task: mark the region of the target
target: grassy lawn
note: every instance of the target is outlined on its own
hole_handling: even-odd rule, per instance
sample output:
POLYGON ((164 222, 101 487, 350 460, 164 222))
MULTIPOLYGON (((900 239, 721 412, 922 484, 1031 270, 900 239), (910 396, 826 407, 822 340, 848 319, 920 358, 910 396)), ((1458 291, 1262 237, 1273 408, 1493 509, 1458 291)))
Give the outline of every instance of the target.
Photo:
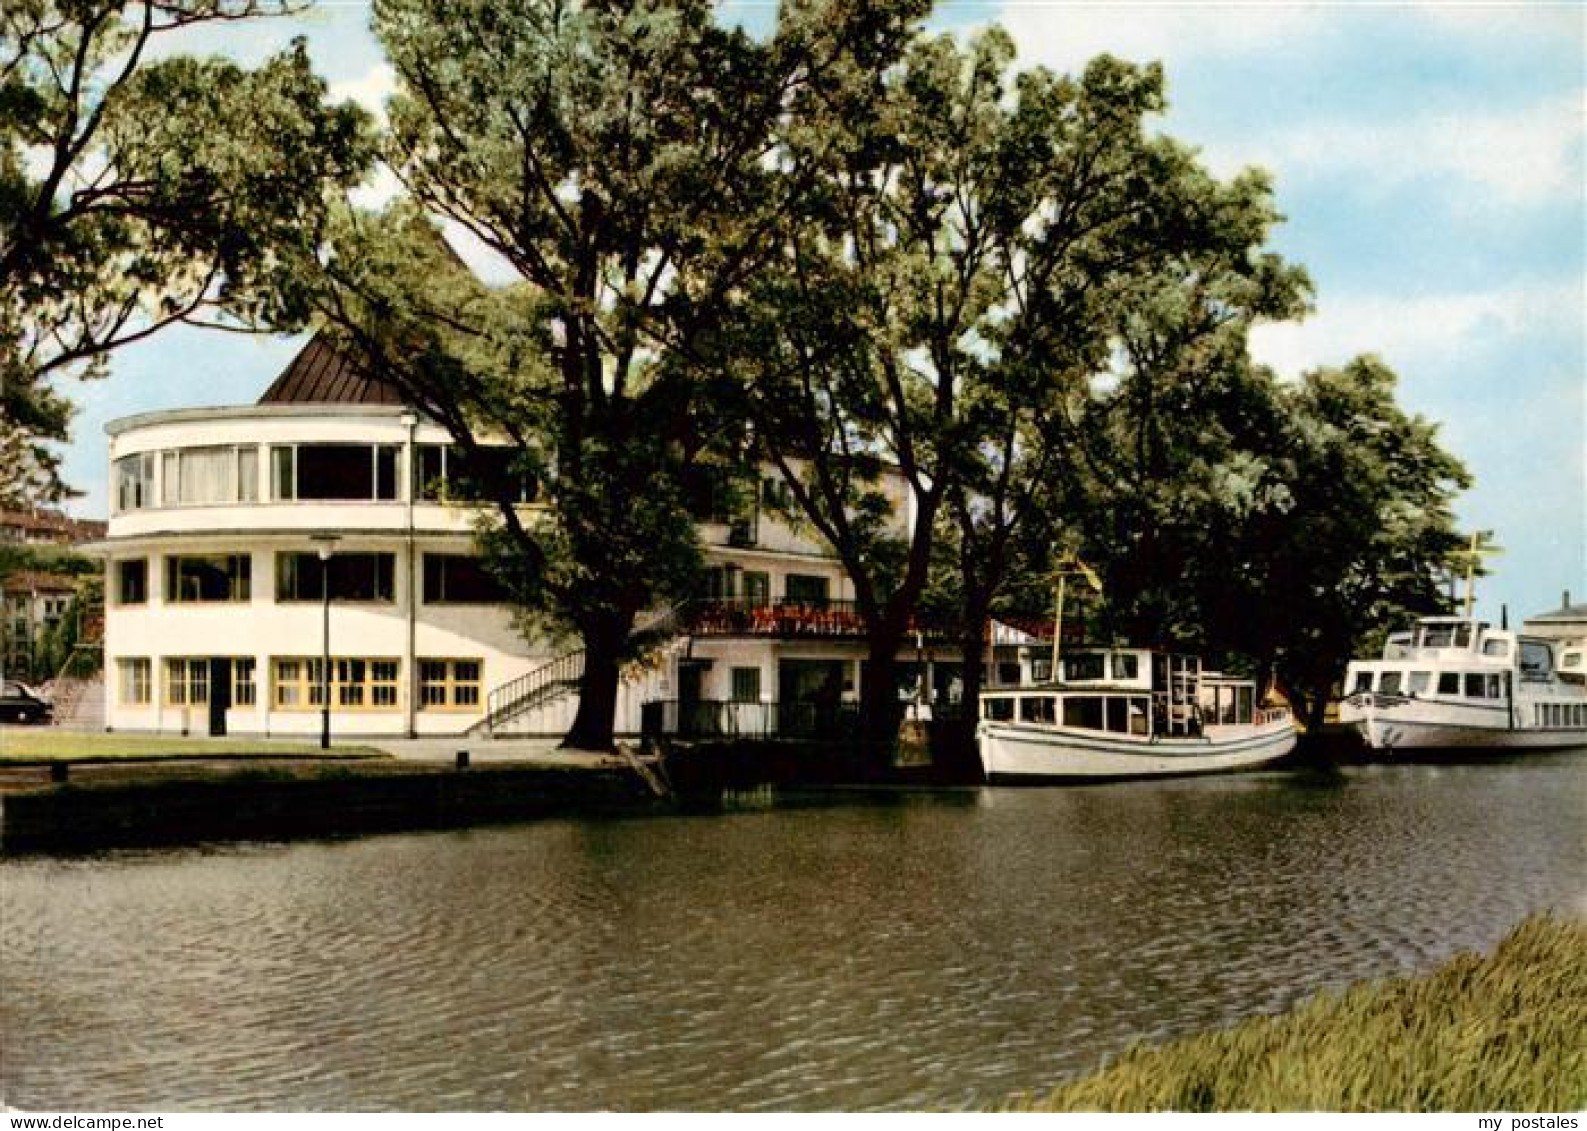
POLYGON ((336 757, 385 757, 380 752, 365 746, 333 745, 329 751, 322 751, 316 742, 247 738, 180 737, 167 735, 66 732, 49 728, 0 727, 0 764, 131 759, 258 756, 326 755, 336 757))
POLYGON ((1154 1048, 1136 1047, 1097 1073, 1017 1104, 1020 1110, 1051 1112, 1082 1111, 1501 1111, 1568 1112, 1587 1107, 1587 922, 1540 916, 1523 921, 1489 956, 1459 955, 1425 977, 1372 982, 1312 998, 1285 1015, 1250 1020, 1228 1030, 1204 1034, 1154 1048))

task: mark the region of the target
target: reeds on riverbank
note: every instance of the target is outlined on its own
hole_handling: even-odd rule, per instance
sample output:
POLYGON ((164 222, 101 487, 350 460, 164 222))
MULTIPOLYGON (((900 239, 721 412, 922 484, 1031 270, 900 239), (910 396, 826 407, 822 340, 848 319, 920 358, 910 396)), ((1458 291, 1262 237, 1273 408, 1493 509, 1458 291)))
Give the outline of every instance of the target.
POLYGON ((1427 976, 1361 984, 1338 994, 1322 994, 1279 1017, 1252 1019, 1227 1030, 1199 1035, 1154 1048, 1136 1047, 1099 1072, 1017 1105, 1024 1111, 1238 1111, 1581 1111, 1587 1104, 1587 922, 1535 915, 1515 928, 1488 957, 1460 954, 1427 976))

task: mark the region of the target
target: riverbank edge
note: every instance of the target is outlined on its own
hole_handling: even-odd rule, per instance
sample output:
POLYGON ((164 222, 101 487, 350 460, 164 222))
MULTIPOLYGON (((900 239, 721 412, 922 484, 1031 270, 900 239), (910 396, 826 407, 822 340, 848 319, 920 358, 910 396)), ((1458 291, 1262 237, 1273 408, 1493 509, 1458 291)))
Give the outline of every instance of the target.
POLYGON ((210 841, 354 835, 433 828, 454 828, 548 817, 648 813, 665 805, 647 780, 629 766, 600 767, 499 764, 464 767, 385 760, 280 759, 218 765, 192 761, 92 766, 99 774, 82 773, 63 782, 15 787, 0 794, 0 850, 7 853, 76 852, 111 847, 166 845, 210 841))
POLYGON ((1311 997, 1282 1015, 1249 1019, 1232 1027, 1153 1046, 1135 1046, 1098 1071, 1044 1094, 1019 1097, 1005 1109, 1028 1112, 1273 1111, 1418 1112, 1466 1111, 1577 1112, 1587 1109, 1587 1052, 1579 1038, 1587 1028, 1587 920, 1541 913, 1519 923, 1486 955, 1460 953, 1425 975, 1365 982, 1311 997))

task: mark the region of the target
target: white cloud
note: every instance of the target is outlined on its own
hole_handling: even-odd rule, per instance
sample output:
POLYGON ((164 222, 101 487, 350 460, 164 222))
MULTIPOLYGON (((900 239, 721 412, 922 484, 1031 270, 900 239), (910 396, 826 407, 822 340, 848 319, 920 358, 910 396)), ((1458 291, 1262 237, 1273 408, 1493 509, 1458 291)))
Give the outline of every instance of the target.
POLYGON ((1268 49, 1276 44, 1315 43, 1332 31, 1324 6, 1240 2, 1204 3, 1143 2, 1088 3, 1050 2, 1035 4, 1008 0, 995 17, 1015 38, 1023 65, 1040 64, 1061 72, 1077 73, 1095 55, 1106 52, 1137 62, 1160 60, 1173 64, 1188 58, 1241 55, 1268 49))
POLYGON ((334 102, 352 100, 373 114, 381 124, 385 124, 385 101, 396 91, 396 73, 389 63, 380 62, 357 78, 339 81, 329 85, 329 97, 334 102))
POLYGON ((1378 354, 1394 367, 1434 367, 1453 360, 1479 346, 1493 344, 1506 339, 1533 339, 1546 336, 1580 337, 1585 300, 1582 281, 1556 286, 1525 286, 1479 293, 1407 295, 1401 294, 1357 294, 1320 300, 1317 312, 1304 322, 1257 326, 1251 336, 1252 357, 1288 378, 1323 365, 1340 365, 1361 354, 1378 354))
POLYGON ((1583 181, 1584 96, 1580 94, 1545 100, 1515 110, 1454 114, 1422 114, 1394 120, 1306 121, 1286 130, 1216 142, 1203 147, 1202 158, 1214 172, 1225 176, 1252 164, 1273 169, 1283 179, 1321 174, 1365 179, 1382 190, 1418 179, 1454 179, 1483 193, 1482 202, 1469 201, 1470 210, 1480 211, 1490 203, 1520 205, 1581 197, 1583 181))

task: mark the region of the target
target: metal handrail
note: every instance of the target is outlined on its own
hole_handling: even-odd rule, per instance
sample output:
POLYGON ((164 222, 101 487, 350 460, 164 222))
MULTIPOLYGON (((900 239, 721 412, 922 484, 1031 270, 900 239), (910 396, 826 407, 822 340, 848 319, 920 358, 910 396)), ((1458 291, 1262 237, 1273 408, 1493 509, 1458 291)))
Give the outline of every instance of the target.
MULTIPOLYGON (((690 601, 686 629, 694 636, 865 637, 866 627, 858 601, 826 598, 709 597, 690 601)), ((909 633, 919 632, 934 641, 946 638, 952 631, 952 626, 917 617, 909 626, 909 633)))
MULTIPOLYGON (((487 695, 485 716, 481 723, 489 733, 511 718, 540 706, 565 694, 583 678, 586 650, 579 648, 559 656, 545 664, 494 688, 487 695)), ((651 643, 660 643, 675 636, 682 621, 684 603, 667 608, 651 620, 633 630, 629 639, 656 637, 651 643)))

